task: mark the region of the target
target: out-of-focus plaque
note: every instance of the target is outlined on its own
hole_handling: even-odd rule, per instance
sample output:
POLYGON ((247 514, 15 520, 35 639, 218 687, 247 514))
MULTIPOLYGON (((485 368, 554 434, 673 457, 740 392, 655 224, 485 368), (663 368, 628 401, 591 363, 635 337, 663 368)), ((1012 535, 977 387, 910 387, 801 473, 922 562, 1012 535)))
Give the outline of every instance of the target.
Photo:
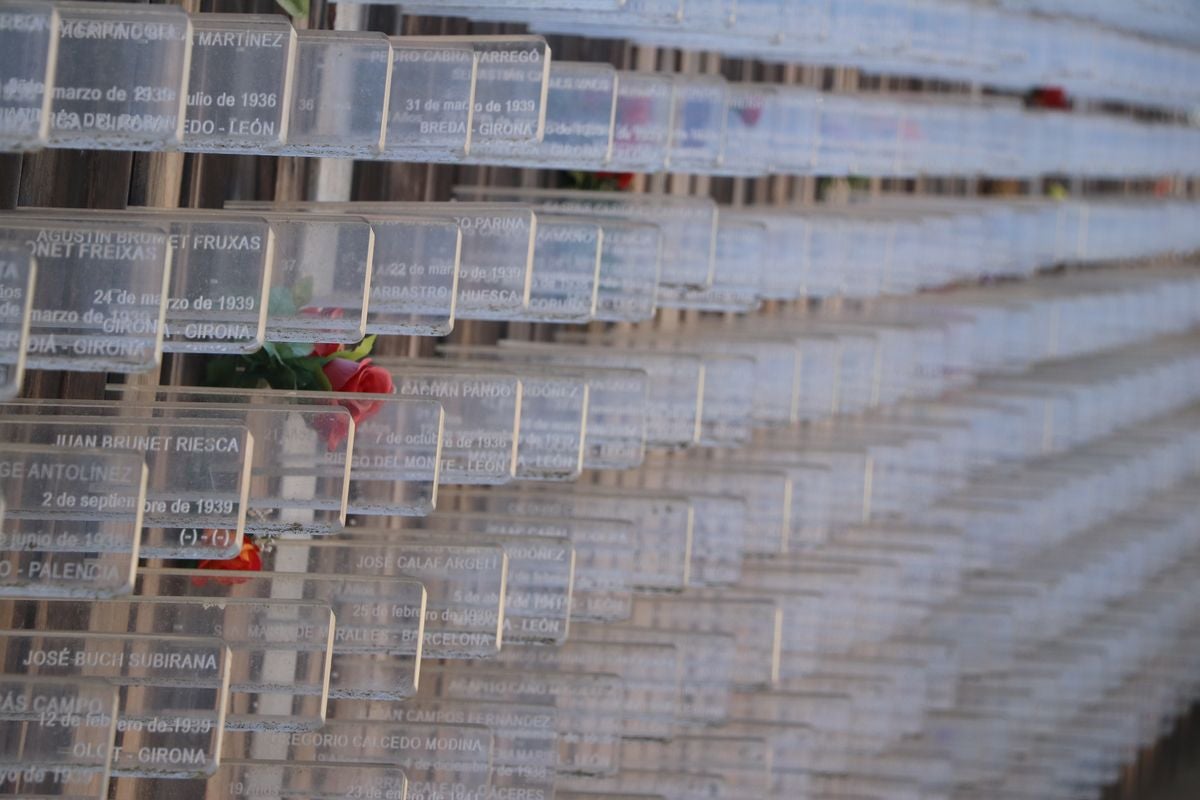
POLYGON ((191 58, 182 149, 189 150, 257 153, 287 142, 291 95, 296 46, 296 33, 289 20, 277 16, 205 13, 193 16, 191 58))
POLYGON ((373 800, 407 800, 407 778, 402 768, 384 765, 289 761, 285 762, 244 760, 223 758, 218 770, 208 782, 206 798, 277 798, 281 800, 342 800, 346 798, 369 798, 373 800))
POLYGON ((492 736, 492 756, 491 779, 485 796, 493 798, 527 795, 547 797, 553 793, 555 776, 558 763, 557 714, 554 708, 546 704, 520 704, 475 698, 466 701, 446 697, 439 691, 429 691, 427 685, 439 690, 443 683, 439 671, 434 670, 422 677, 422 690, 417 697, 402 704, 384 704, 368 701, 339 701, 335 710, 340 720, 385 718, 400 722, 446 725, 479 725, 490 731, 492 736))
POLYGON ((539 374, 578 375, 587 383, 587 413, 584 427, 582 467, 592 469, 626 469, 640 465, 645 455, 645 405, 649 378, 642 370, 589 367, 577 368, 539 363, 535 353, 528 353, 516 348, 478 347, 447 345, 439 349, 448 356, 497 363, 511 362, 514 370, 522 370, 521 361, 536 366, 539 374))
POLYGON ((40 278, 34 286, 26 365, 32 368, 130 372, 147 371, 160 363, 171 259, 167 229, 149 224, 105 221, 75 222, 53 218, 40 218, 31 213, 0 216, 0 241, 25 247, 35 258, 40 278))
POLYGON ((16 2, 7 4, 0 14, 0 51, 3 60, 0 72, 6 78, 0 89, 0 150, 32 149, 44 143, 49 127, 49 114, 52 99, 59 33, 59 16, 52 4, 43 2, 16 2))
POLYGON ((14 445, 0 447, 0 487, 4 499, 0 559, 0 595, 12 597, 33 596, 69 596, 102 597, 130 592, 133 569, 136 564, 147 478, 142 455, 128 452, 14 445))
POLYGON ((231 651, 229 701, 224 723, 227 729, 312 730, 324 723, 330 676, 334 617, 328 604, 297 600, 239 600, 204 598, 142 597, 102 602, 13 600, 0 602, 0 629, 22 627, 50 627, 66 632, 119 634, 218 635, 231 651))
POLYGON ((539 214, 533 257, 530 299, 527 310, 517 315, 514 319, 535 322, 588 322, 594 317, 597 301, 598 279, 601 263, 602 227, 591 219, 539 214))
MULTIPOLYGON (((646 349, 621 348, 533 342, 506 339, 500 342, 500 347, 510 347, 523 353, 532 361, 539 360, 559 366, 582 366, 641 370, 647 374, 645 432, 646 444, 667 447, 683 447, 697 443, 701 435, 701 402, 706 388, 706 371, 703 359, 691 354, 676 354, 646 349)), ((745 389, 734 387, 737 392, 745 389)))
POLYGON ((253 441, 247 429, 241 426, 103 417, 77 417, 22 415, 0 418, 0 441, 20 445, 42 445, 62 448, 68 452, 79 449, 130 452, 144 457, 148 474, 144 509, 142 510, 141 557, 196 558, 228 558, 240 551, 250 484, 253 441), (224 531, 220 537, 209 531, 224 531))
POLYGON ((634 564, 627 578, 634 587, 649 591, 676 591, 689 584, 694 522, 692 507, 685 496, 666 493, 637 494, 599 487, 580 486, 569 492, 534 489, 523 491, 492 491, 508 513, 548 516, 559 519, 586 517, 632 521, 634 564))
POLYGON ((36 677, 105 678, 120 689, 117 737, 112 756, 113 775, 154 775, 183 778, 211 775, 220 756, 230 676, 230 651, 219 639, 158 634, 114 634, 49 631, 10 631, 0 634, 7 672, 36 677))
POLYGON ((412 695, 416 688, 422 649, 426 602, 424 587, 418 582, 405 579, 274 572, 253 572, 231 578, 227 571, 141 568, 138 573, 138 595, 161 597, 218 598, 265 601, 276 597, 314 601, 330 606, 336 618, 329 696, 399 699, 412 695))
POLYGON ((439 543, 452 546, 466 544, 492 544, 502 548, 508 563, 503 620, 503 642, 558 643, 565 640, 571 613, 575 568, 575 550, 567 537, 490 534, 454 524, 454 520, 443 520, 439 517, 411 518, 422 523, 422 529, 392 529, 348 528, 336 541, 373 546, 388 551, 416 543, 419 547, 439 543))
POLYGON ((618 74, 618 84, 611 164, 611 169, 652 172, 660 171, 666 164, 671 139, 675 85, 670 76, 623 71, 618 74))
POLYGON ((672 644, 626 643, 610 641, 594 642, 571 640, 560 648, 520 646, 504 648, 498 662, 509 668, 532 673, 542 671, 616 674, 622 678, 626 692, 620 708, 622 735, 627 737, 664 739, 670 737, 678 716, 680 701, 681 659, 677 648, 672 644))
POLYGON ((717 206, 707 198, 600 191, 507 188, 479 186, 458 186, 454 194, 464 200, 487 200, 495 202, 528 203, 546 211, 615 218, 658 225, 662 232, 662 259, 659 279, 663 284, 675 284, 702 289, 711 285, 715 266, 715 247, 717 228, 717 206))
POLYGON ((736 680, 739 684, 769 686, 779 678, 782 616, 776 604, 770 599, 757 600, 720 598, 712 594, 688 593, 676 596, 635 597, 631 624, 641 627, 728 634, 735 637, 737 644, 736 680))
POLYGON ((32 308, 32 301, 36 278, 36 263, 29 254, 19 247, 2 247, 0 251, 0 399, 7 399, 16 395, 21 387, 25 367, 32 308))
POLYGON ((0 787, 0 797, 52 797, 102 800, 106 798, 118 716, 118 692, 115 686, 101 679, 2 676, 0 680, 0 787))
POLYGON ((430 658, 486 658, 494 655, 500 650, 506 599, 507 559, 502 548, 487 544, 470 545, 410 540, 389 545, 380 541, 366 542, 339 540, 281 541, 263 554, 264 568, 276 571, 408 578, 421 581, 427 592, 423 655, 430 658))
POLYGON ((526 670, 516 675, 498 665, 485 662, 459 662, 430 670, 437 695, 463 702, 482 702, 508 704, 518 707, 544 707, 553 709, 558 733, 558 769, 562 774, 606 774, 616 770, 622 726, 621 715, 624 680, 616 674, 593 672, 526 670))
POLYGON ((534 502, 531 498, 503 496, 493 491, 466 495, 456 492, 453 498, 476 513, 441 513, 425 518, 408 518, 402 521, 407 526, 436 528, 444 523, 471 534, 481 533, 502 536, 569 537, 576 552, 576 570, 571 602, 571 619, 576 620, 620 620, 628 617, 632 597, 637 535, 631 521, 619 519, 568 518, 557 514, 557 504, 546 510, 533 509, 534 502), (521 516, 515 510, 522 507, 529 508, 538 516, 521 516))
POLYGON ((339 762, 344 764, 391 765, 402 768, 408 779, 408 800, 439 800, 449 792, 451 797, 487 797, 492 765, 492 735, 488 728, 476 725, 446 725, 398 722, 387 720, 335 720, 316 731, 291 734, 272 732, 231 732, 226 737, 224 755, 230 758, 247 758, 252 752, 266 752, 279 762, 339 762))
POLYGON ((59 35, 50 118, 49 143, 54 146, 132 150, 157 150, 177 145, 183 130, 187 76, 191 45, 191 22, 182 8, 168 6, 131 9, 121 4, 64 2, 55 4, 60 17, 59 35))
MULTIPOLYGON (((345 215, 359 214, 373 218, 390 217, 453 220, 461 231, 461 243, 455 316, 461 319, 505 320, 527 308, 530 300, 532 265, 537 228, 536 216, 533 210, 523 205, 496 203, 355 202, 349 203, 302 203, 278 204, 274 207, 290 210, 345 215)), ((237 203, 232 205, 249 210, 260 210, 271 205, 260 203, 237 203)))
POLYGON ((724 144, 728 84, 721 78, 700 79, 694 76, 677 78, 674 97, 673 127, 668 166, 672 171, 689 172, 706 172, 720 165, 724 144))

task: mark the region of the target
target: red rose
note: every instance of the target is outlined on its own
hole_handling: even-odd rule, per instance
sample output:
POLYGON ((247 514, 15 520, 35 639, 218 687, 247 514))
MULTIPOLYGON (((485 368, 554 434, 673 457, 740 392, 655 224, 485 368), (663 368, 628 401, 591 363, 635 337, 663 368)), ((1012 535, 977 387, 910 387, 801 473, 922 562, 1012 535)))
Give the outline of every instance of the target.
MULTIPOLYGON (((245 539, 239 554, 231 558, 225 559, 211 559, 201 560, 196 567, 202 570, 253 571, 262 571, 261 551, 259 547, 252 539, 245 539)), ((215 578, 217 582, 223 585, 234 585, 244 582, 244 579, 234 578, 215 578)), ((198 586, 203 586, 209 578, 192 578, 193 583, 198 586)))
POLYGON ((632 184, 635 174, 631 172, 614 173, 610 172, 598 172, 595 177, 600 181, 612 181, 615 185, 616 189, 622 191, 627 190, 632 184))
POLYGON ((310 356, 321 357, 327 357, 343 349, 343 345, 336 343, 318 343, 314 345, 310 356))
MULTIPOLYGON (((322 367, 334 391, 363 394, 390 394, 395 391, 391 374, 385 369, 372 365, 370 358, 357 362, 346 359, 334 358, 322 367)), ((346 398, 337 402, 348 409, 355 425, 369 418, 381 409, 381 403, 362 399, 346 398)), ((340 446, 348 431, 343 417, 332 417, 325 433, 327 447, 332 450, 340 446)))

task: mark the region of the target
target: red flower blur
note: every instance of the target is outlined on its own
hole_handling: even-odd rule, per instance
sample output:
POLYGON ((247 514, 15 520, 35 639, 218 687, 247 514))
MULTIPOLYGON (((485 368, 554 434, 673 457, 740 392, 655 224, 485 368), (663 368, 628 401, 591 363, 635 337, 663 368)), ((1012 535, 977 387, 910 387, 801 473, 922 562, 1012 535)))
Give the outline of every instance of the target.
MULTIPOLYGON (((244 539, 240 553, 230 558, 224 559, 207 559, 199 561, 197 568, 203 570, 217 570, 254 572, 262 570, 261 548, 251 539, 244 539)), ((236 585, 242 583, 246 579, 233 577, 225 578, 212 578, 221 585, 236 585)), ((202 586, 211 578, 203 577, 192 578, 193 585, 202 586)))
POLYGON ((615 173, 611 172, 597 172, 596 179, 603 184, 610 183, 614 186, 616 190, 623 191, 629 189, 633 182, 636 173, 630 172, 615 173))
MULTIPOLYGON (((348 359, 334 358, 322 367, 334 391, 361 394, 389 394, 395 391, 391 374, 385 369, 373 365, 369 357, 357 362, 348 359)), ((346 398, 336 402, 348 410, 354 423, 358 424, 379 412, 381 402, 355 398, 346 398)), ((342 415, 330 415, 322 432, 325 436, 327 449, 333 450, 339 447, 348 434, 348 423, 342 415)))

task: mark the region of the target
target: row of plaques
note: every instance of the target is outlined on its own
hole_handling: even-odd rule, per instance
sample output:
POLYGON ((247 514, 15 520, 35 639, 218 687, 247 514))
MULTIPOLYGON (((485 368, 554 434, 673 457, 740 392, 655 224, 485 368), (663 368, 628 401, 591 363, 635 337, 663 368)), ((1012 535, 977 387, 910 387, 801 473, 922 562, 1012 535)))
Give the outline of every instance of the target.
MULTIPOLYGON (((978 718, 1006 720, 1011 735, 1064 723, 1115 684, 1061 682, 1101 655, 1107 675, 1128 678, 1200 618, 1193 592, 1200 524, 1191 477, 1200 473, 1200 427, 1195 411, 1169 415, 1200 396, 1200 371, 1193 342, 1156 341, 1136 354, 1109 353, 1003 379, 1010 393, 1042 394, 1058 383, 1065 398, 1100 389, 1098 373, 1136 397, 1159 397, 1153 407, 1126 405, 1027 471, 1021 457, 992 456, 999 469, 975 466, 954 498, 942 498, 922 512, 923 497, 911 493, 885 526, 845 525, 804 552, 748 561, 710 586, 643 586, 623 613, 574 625, 568 638, 522 640, 495 617, 506 601, 504 568, 527 555, 483 537, 528 514, 550 525, 602 507, 629 512, 643 503, 637 490, 465 490, 457 500, 484 513, 429 518, 433 539, 401 529, 351 529, 328 541, 274 541, 264 554, 265 572, 245 574, 147 566, 138 569, 136 595, 126 600, 4 599, 0 635, 8 666, 0 715, 10 745, 0 790, 12 795, 104 797, 103 783, 129 783, 133 792, 195 791, 200 796, 352 797, 364 790, 388 797, 507 796, 520 792, 645 793, 688 798, 698 781, 723 799, 751 784, 764 796, 784 797, 828 770, 869 784, 874 764, 847 760, 864 747, 888 749, 917 734, 933 736, 935 762, 966 758, 975 769, 1001 769, 1006 762, 978 718), (997 506, 1011 519, 1023 503, 1048 527, 975 527, 926 516, 966 502, 980 515, 997 506), (1156 363, 1165 379, 1188 376, 1189 395, 1128 385, 1156 363), (1006 612, 1038 624, 1006 633, 986 624, 1006 612), (994 703, 1018 688, 1032 696, 1017 706, 994 703), (1087 610, 1106 604, 1112 617, 1088 622, 1087 610), (970 757, 935 735, 950 728, 970 757), (1025 646, 1043 641, 1059 646, 1029 657, 1025 646), (1020 658, 1009 678, 997 677, 996 667, 1020 658), (986 643, 967 633, 992 629, 986 643), (451 661, 421 667, 422 657, 451 661)), ((647 516, 626 527, 668 536, 669 497, 646 499, 647 516)), ((977 396, 959 398, 965 408, 1003 405, 991 378, 977 396)), ((777 448, 800 461, 819 449, 799 442, 777 448)), ((843 451, 860 422, 846 421, 835 440, 843 451)), ((613 569, 620 575, 647 568, 646 554, 613 569)), ((79 472, 46 460, 33 475, 79 472)), ((4 521, 31 519, 6 499, 4 521)), ((1184 693, 1159 711, 1169 717, 1183 710, 1184 693)), ((887 442, 886 417, 868 435, 887 442)), ((883 786, 912 782, 883 771, 883 786)), ((90 480, 117 479, 92 464, 90 480)))
POLYGON ((900 294, 982 277, 1025 276, 1049 265, 1186 253, 1198 246, 1197 203, 983 203, 957 208, 933 202, 912 208, 888 197, 834 211, 719 208, 706 198, 559 190, 458 187, 454 203, 243 203, 228 211, 131 209, 120 211, 26 209, 0 216, 0 387, 11 397, 25 368, 139 373, 157 367, 163 353, 249 353, 269 342, 300 348, 311 342, 354 343, 369 335, 446 335, 457 319, 564 323, 641 321, 662 307, 751 312, 765 299, 900 294))
POLYGON ((1124 176, 1200 172, 1200 133, 1186 126, 1141 123, 1108 115, 1039 115, 1000 103, 975 105, 922 98, 826 94, 793 87, 729 82, 718 76, 685 76, 616 71, 608 64, 555 62, 544 39, 535 36, 393 37, 364 32, 297 30, 283 17, 236 14, 186 14, 179 8, 145 9, 130 5, 32 1, 5 5, 0 22, 7 80, 0 98, 0 147, 17 150, 44 146, 446 161, 594 170, 744 175, 787 174, 870 175, 959 174, 1033 175, 1047 173, 1124 176))
POLYGON ((1122 100, 1135 105, 1187 108, 1200 99, 1187 77, 1200 68, 1195 51, 1187 46, 1142 37, 1137 27, 1155 23, 1186 42, 1187 21, 1176 18, 1191 14, 1192 31, 1196 30, 1194 11, 1162 6, 1133 9, 1121 3, 1005 2, 1003 8, 937 0, 915 3, 910 0, 657 0, 630 3, 617 0, 458 0, 437 4, 415 0, 386 0, 410 13, 523 23, 538 31, 603 38, 623 38, 645 44, 721 52, 730 56, 776 62, 816 63, 857 68, 867 71, 981 84, 1021 90, 1036 86, 1062 86, 1072 95, 1102 100, 1122 100), (1072 19, 1053 18, 1067 11, 1072 19), (1104 21, 1092 25, 1092 14, 1104 21))

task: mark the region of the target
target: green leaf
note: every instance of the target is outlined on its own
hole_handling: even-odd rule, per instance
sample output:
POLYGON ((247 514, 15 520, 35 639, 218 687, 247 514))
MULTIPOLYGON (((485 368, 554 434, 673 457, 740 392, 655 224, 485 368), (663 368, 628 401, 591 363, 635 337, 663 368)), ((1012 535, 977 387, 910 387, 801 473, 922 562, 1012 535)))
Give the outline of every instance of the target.
POLYGON ((292 16, 299 17, 307 17, 309 12, 310 0, 276 0, 277 4, 287 13, 292 16))
POLYGON ((282 353, 278 344, 271 342, 264 342, 262 350, 265 354, 269 356, 271 362, 280 363, 284 362, 284 354, 282 353))
POLYGON ((332 355, 331 357, 339 357, 355 361, 359 361, 371 353, 377 336, 373 334, 366 337, 352 350, 347 351, 343 350, 332 355))
POLYGON ((296 282, 291 294, 295 309, 303 308, 308 305, 313 295, 314 281, 313 276, 309 275, 296 282))
POLYGON ((314 343, 302 342, 288 342, 284 343, 276 343, 277 348, 282 357, 286 359, 299 359, 309 357, 314 347, 314 343))
POLYGON ((272 287, 269 293, 268 304, 268 313, 272 315, 293 316, 297 312, 298 306, 294 300, 294 296, 292 291, 286 287, 272 287))
POLYGON ((301 388, 323 391, 332 391, 332 386, 322 367, 328 359, 315 357, 296 360, 293 364, 298 373, 298 379, 304 384, 301 388))

